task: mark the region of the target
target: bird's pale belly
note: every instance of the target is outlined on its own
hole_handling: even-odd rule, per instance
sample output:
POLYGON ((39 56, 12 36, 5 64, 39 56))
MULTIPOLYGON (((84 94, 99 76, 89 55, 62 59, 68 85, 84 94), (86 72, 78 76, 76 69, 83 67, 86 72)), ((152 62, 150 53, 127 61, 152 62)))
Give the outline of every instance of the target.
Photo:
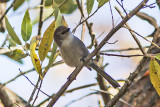
POLYGON ((82 64, 81 57, 78 57, 81 55, 77 55, 79 54, 75 52, 74 49, 69 49, 69 51, 66 47, 65 49, 61 50, 61 55, 63 59, 66 64, 72 67, 77 67, 81 62, 82 64))

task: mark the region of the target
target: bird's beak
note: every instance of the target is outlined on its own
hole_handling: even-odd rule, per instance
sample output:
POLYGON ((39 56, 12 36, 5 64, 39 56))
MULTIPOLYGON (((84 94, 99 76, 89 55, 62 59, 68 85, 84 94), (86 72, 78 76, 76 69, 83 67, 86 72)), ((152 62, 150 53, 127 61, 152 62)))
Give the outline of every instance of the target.
POLYGON ((64 34, 70 31, 70 28, 67 28, 66 30, 62 32, 64 34))
POLYGON ((70 31, 70 28, 67 28, 66 32, 70 31))

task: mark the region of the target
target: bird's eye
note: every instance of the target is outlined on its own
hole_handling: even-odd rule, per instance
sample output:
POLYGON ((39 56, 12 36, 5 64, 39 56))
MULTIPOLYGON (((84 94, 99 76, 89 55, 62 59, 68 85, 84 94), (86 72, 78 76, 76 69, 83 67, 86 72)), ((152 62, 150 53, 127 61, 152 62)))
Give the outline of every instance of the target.
POLYGON ((60 33, 63 34, 65 34, 65 32, 60 33))
POLYGON ((61 33, 62 34, 64 34, 70 31, 70 28, 68 28, 61 33))

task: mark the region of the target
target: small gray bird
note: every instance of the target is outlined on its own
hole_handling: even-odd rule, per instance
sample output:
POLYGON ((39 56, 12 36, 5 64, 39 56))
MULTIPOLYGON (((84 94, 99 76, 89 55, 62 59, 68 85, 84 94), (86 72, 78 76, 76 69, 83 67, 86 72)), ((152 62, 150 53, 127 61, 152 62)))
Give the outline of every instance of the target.
MULTIPOLYGON (((78 65, 81 65, 79 64, 84 62, 82 60, 84 59, 90 54, 88 50, 82 41, 76 37, 71 33, 70 28, 68 28, 64 26, 59 26, 55 31, 54 36, 54 40, 57 44, 60 49, 62 58, 66 64, 72 67, 78 67, 78 65)), ((120 86, 117 82, 116 80, 115 80, 104 71, 100 68, 91 60, 86 66, 87 67, 92 67, 94 69, 101 75, 115 88, 120 87, 120 86)))

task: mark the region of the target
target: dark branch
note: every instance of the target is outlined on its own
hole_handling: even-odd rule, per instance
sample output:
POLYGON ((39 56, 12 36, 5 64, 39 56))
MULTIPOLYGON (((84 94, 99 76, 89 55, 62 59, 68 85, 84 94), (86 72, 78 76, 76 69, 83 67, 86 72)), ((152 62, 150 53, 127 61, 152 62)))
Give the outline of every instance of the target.
POLYGON ((41 31, 43 22, 43 14, 44 2, 45 4, 44 0, 41 0, 40 15, 39 20, 38 33, 38 35, 41 35, 41 31))
POLYGON ((10 9, 11 9, 16 1, 16 0, 13 1, 13 2, 8 8, 5 12, 0 19, 0 24, 1 22, 10 9))

